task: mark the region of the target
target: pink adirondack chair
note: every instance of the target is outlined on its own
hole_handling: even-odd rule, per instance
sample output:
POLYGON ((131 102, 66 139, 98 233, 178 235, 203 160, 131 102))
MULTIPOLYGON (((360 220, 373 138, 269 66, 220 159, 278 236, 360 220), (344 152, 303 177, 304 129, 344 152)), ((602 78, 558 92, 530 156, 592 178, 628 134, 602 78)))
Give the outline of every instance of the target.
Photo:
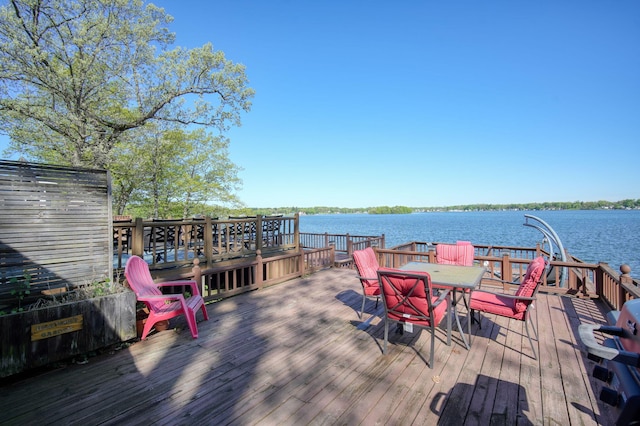
MULTIPOLYGON (((533 353, 533 358, 536 359, 536 353, 527 323, 531 322, 536 340, 537 338, 537 332, 531 320, 531 309, 536 298, 540 283, 546 268, 546 262, 544 258, 540 256, 535 259, 530 263, 522 280, 515 294, 509 294, 494 292, 483 290, 475 290, 472 294, 470 305, 472 313, 475 311, 488 313, 510 318, 524 322, 526 331, 533 353)), ((493 280, 504 284, 504 281, 491 278, 486 280, 493 280)), ((481 328, 481 318, 478 322, 481 328)), ((509 284, 518 284, 512 282, 509 284)))
POLYGON ((377 309, 380 293, 380 288, 378 281, 377 271, 379 268, 379 264, 374 251, 370 246, 362 250, 353 251, 353 257, 358 273, 357 279, 359 278, 362 286, 363 294, 362 304, 360 318, 363 316, 366 299, 376 297, 376 307, 377 309))
POLYGON ((142 341, 146 338, 151 329, 158 321, 166 320, 185 314, 193 339, 198 338, 198 332, 196 318, 196 312, 201 309, 205 320, 208 320, 208 315, 204 301, 199 292, 198 287, 195 281, 175 281, 160 283, 154 283, 147 264, 143 259, 137 256, 133 256, 128 259, 125 269, 125 276, 129 285, 136 295, 138 301, 145 303, 149 310, 149 316, 146 322, 141 337, 142 341), (186 299, 183 294, 164 294, 159 290, 160 286, 189 286, 191 290, 191 296, 186 299))

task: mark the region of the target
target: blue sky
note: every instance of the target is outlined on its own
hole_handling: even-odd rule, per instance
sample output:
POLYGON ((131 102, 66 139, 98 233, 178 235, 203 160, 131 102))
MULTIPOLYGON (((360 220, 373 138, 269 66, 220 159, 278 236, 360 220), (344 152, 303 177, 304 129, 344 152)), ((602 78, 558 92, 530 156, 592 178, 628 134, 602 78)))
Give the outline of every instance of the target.
POLYGON ((640 2, 634 0, 606 1, 514 1, 238 0, 213 1, 167 0, 153 2, 175 17, 170 29, 176 33, 176 45, 195 47, 210 41, 232 61, 244 64, 251 85, 256 91, 252 111, 243 116, 243 125, 230 131, 232 160, 243 168, 240 198, 248 207, 313 206, 364 207, 385 205, 444 206, 461 204, 617 200, 640 197, 640 2))

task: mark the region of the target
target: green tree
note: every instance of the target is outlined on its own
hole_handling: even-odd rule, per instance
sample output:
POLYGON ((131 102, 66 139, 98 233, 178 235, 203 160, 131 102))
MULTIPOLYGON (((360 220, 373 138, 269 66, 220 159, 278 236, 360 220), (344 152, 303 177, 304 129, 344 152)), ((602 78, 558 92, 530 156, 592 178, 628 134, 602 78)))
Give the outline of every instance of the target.
POLYGON ((190 142, 188 148, 184 152, 181 158, 181 164, 182 176, 178 176, 179 185, 172 186, 178 192, 171 196, 182 207, 182 217, 186 218, 191 216, 195 213, 202 213, 208 204, 214 201, 233 206, 237 206, 241 204, 235 193, 241 182, 237 175, 240 170, 230 159, 228 155, 229 140, 222 136, 215 136, 200 129, 187 133, 178 132, 177 137, 182 137, 190 142))
POLYGON ((131 142, 122 144, 118 147, 112 175, 114 197, 114 210, 121 214, 127 211, 141 217, 174 218, 189 217, 196 213, 202 213, 207 211, 211 202, 216 201, 232 206, 241 204, 233 193, 241 182, 237 175, 239 168, 232 163, 228 156, 228 139, 208 133, 201 128, 189 132, 178 128, 164 128, 148 125, 139 130, 143 133, 131 142))
MULTIPOLYGON (((148 162, 144 159, 147 152, 143 143, 144 139, 142 136, 138 137, 134 137, 136 132, 144 133, 139 129, 126 133, 126 137, 120 138, 113 151, 118 153, 118 161, 112 161, 110 168, 112 185, 112 203, 114 212, 120 215, 125 214, 125 209, 131 200, 133 194, 140 190, 141 183, 148 175, 148 162)), ((147 217, 143 216, 137 215, 137 217, 147 217)))
POLYGON ((216 128, 224 133, 231 125, 240 125, 240 113, 249 110, 254 92, 248 87, 244 67, 227 60, 222 52, 214 50, 211 44, 192 49, 176 48, 169 50, 175 36, 166 27, 173 19, 159 7, 136 0, 10 0, 0 10, 0 130, 11 137, 10 151, 21 153, 31 159, 77 166, 108 168, 116 161, 113 155, 114 148, 133 139, 127 134, 152 122, 185 126, 198 125, 216 128))

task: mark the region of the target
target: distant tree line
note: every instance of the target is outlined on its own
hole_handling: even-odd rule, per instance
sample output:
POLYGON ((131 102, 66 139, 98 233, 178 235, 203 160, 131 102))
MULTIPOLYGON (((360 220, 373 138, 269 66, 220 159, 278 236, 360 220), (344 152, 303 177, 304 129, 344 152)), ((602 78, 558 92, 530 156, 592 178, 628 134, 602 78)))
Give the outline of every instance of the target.
POLYGON ((586 202, 582 201, 564 202, 525 203, 523 204, 482 204, 462 205, 439 208, 428 208, 413 210, 416 211, 452 211, 456 210, 469 211, 498 210, 589 210, 612 209, 640 209, 640 199, 627 199, 615 202, 607 201, 590 201, 586 202))
POLYGON ((359 208, 328 207, 324 206, 306 207, 298 207, 294 206, 273 208, 259 208, 227 209, 223 212, 219 210, 217 212, 223 215, 243 215, 252 216, 257 215, 292 214, 297 212, 310 215, 319 214, 352 214, 357 213, 380 214, 404 214, 424 212, 449 211, 496 211, 511 210, 515 211, 524 210, 538 211, 543 210, 619 210, 640 209, 640 199, 627 199, 619 201, 602 201, 586 202, 580 201, 562 202, 496 204, 480 204, 460 205, 441 207, 416 207, 396 206, 392 207, 386 206, 359 208))

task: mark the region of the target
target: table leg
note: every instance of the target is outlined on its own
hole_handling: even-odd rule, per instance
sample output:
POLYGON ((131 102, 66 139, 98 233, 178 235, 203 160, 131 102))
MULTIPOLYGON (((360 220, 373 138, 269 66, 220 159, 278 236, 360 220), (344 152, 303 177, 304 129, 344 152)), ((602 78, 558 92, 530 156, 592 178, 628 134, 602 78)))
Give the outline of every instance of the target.
POLYGON ((471 311, 469 308, 470 305, 471 291, 467 292, 463 291, 462 298, 464 299, 467 312, 468 339, 469 345, 470 347, 472 337, 471 330, 472 321, 471 320, 471 311), (465 295, 467 295, 467 298, 465 298, 465 295))
MULTIPOLYGON (((469 351, 470 347, 471 335, 470 320, 470 313, 467 309, 468 328, 469 336, 469 341, 466 337, 461 325, 457 309, 457 291, 454 287, 454 293, 452 301, 453 308, 457 326, 460 333, 465 346, 469 351)), ((465 298, 465 293, 466 292, 462 291, 462 298, 465 298)))

